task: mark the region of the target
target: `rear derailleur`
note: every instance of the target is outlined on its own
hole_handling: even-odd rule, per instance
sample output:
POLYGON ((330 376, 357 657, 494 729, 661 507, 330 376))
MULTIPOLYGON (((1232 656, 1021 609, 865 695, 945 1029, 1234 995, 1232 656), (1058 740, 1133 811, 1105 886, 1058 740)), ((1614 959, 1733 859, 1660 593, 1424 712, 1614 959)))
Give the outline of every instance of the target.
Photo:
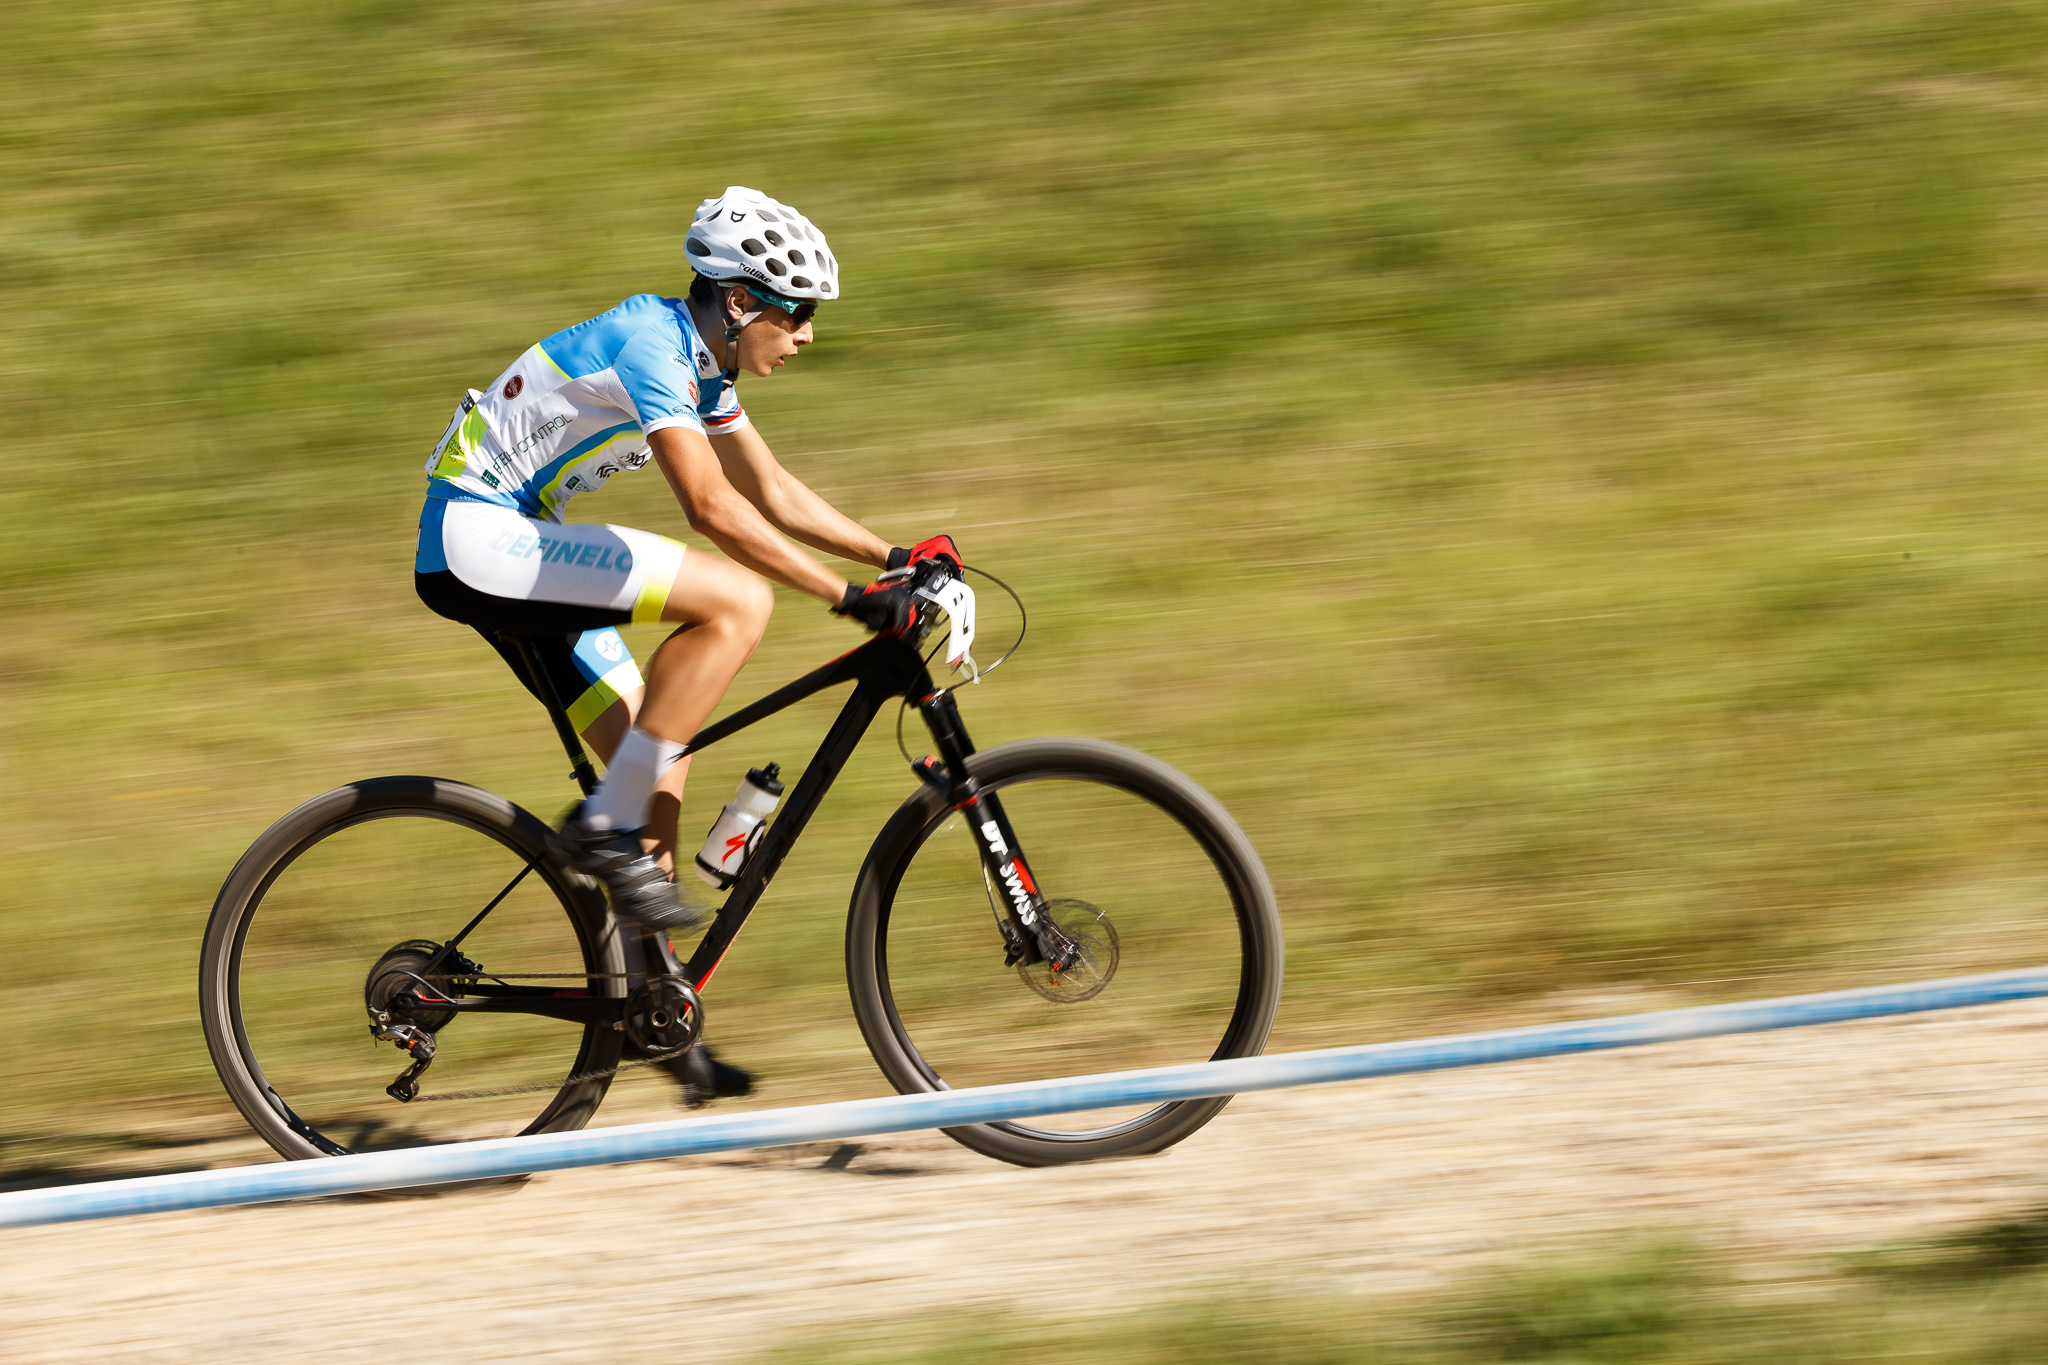
POLYGON ((412 1058, 411 1065, 385 1089, 388 1095, 404 1104, 419 1096, 419 1079, 435 1059, 437 1032, 455 1018, 454 1010, 433 1010, 430 1003, 437 997, 458 994, 457 980, 479 974, 481 967, 459 952, 428 940, 409 940, 387 951, 372 968, 365 984, 365 1003, 371 1035, 378 1041, 388 1041, 412 1058))
POLYGON ((417 1097, 419 1090, 418 1081, 434 1060, 437 1041, 434 1034, 409 1023, 373 1023, 369 1026, 373 1037, 380 1041, 389 1041, 413 1058, 412 1064, 385 1089, 387 1094, 402 1103, 408 1103, 417 1097))

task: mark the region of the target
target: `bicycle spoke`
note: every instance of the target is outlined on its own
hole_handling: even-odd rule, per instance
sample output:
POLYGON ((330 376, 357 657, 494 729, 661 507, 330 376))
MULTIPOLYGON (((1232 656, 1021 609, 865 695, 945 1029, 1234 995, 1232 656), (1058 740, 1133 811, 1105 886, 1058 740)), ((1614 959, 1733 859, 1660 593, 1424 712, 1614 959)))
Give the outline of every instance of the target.
POLYGON ((429 970, 440 965, 520 884, 537 865, 537 861, 529 861, 484 908, 459 932, 444 944, 440 952, 436 954, 429 964, 429 970))

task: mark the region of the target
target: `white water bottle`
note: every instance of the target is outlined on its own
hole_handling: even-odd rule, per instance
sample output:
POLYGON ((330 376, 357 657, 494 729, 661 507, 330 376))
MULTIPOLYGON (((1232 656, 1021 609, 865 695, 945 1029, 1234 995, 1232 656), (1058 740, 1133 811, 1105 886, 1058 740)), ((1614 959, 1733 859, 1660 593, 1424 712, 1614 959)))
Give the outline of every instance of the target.
POLYGON ((765 818, 773 812, 784 790, 779 778, 779 765, 771 762, 765 769, 751 769, 737 788, 733 800, 724 807, 695 858, 696 875, 707 884, 720 890, 730 887, 739 875, 763 831, 765 818))

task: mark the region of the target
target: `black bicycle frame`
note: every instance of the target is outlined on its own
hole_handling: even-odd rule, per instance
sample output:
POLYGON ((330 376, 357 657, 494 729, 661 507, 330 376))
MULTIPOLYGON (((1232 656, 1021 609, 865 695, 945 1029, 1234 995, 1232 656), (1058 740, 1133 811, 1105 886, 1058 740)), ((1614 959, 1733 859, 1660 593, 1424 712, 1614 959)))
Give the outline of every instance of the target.
MULTIPOLYGON (((1044 914, 1045 900, 1022 857, 1017 836, 994 793, 982 792, 966 767, 974 751, 951 690, 937 687, 913 640, 879 636, 697 732, 684 748, 687 755, 696 753, 827 688, 851 681, 853 691, 686 963, 679 960, 665 936, 650 933, 645 943, 662 962, 649 972, 681 976, 699 991, 704 989, 789 852, 883 706, 896 697, 915 702, 933 737, 935 756, 914 766, 918 776, 974 822, 978 849, 991 886, 1002 890, 1004 906, 994 919, 1005 944, 1005 962, 1056 960, 1064 967, 1079 950, 1044 914)), ((535 1014, 580 1023, 615 1024, 624 1018, 626 1000, 573 991, 472 979, 466 978, 459 997, 445 1000, 415 997, 420 1006, 446 1012, 535 1014)), ((559 696, 523 640, 519 650, 587 796, 597 780, 559 696)), ((468 930, 434 958, 437 964, 468 930)))

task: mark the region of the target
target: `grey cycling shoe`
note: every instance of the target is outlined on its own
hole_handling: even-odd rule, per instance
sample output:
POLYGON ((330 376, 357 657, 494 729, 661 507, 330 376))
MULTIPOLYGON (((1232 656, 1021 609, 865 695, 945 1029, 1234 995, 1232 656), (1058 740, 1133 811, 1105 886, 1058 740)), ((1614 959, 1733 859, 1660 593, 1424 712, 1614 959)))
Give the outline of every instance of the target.
POLYGON ((582 804, 571 809, 554 839, 563 863, 600 881, 606 888, 616 914, 662 933, 694 929, 709 919, 709 911, 686 902, 652 856, 641 849, 638 831, 597 830, 582 822, 582 804))

